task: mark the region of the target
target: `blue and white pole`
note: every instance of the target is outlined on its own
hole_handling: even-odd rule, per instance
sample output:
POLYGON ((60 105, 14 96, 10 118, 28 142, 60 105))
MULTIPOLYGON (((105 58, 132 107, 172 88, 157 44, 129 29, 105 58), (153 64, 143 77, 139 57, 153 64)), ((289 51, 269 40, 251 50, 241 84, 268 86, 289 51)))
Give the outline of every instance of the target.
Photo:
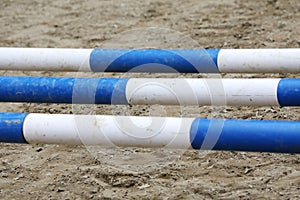
POLYGON ((223 123, 223 128, 218 136, 217 141, 213 147, 207 150, 253 151, 258 152, 299 153, 300 153, 300 122, 289 121, 253 120, 235 120, 188 118, 156 117, 148 117, 84 115, 50 114, 41 114, 33 113, 29 114, 15 113, 0 113, 0 142, 17 143, 43 143, 47 144, 98 145, 104 146, 113 144, 117 146, 152 147, 190 149, 207 149, 203 142, 208 134, 214 134, 209 132, 209 126, 218 122, 223 123), (78 125, 84 130, 84 134, 79 132, 78 125), (131 126, 128 122, 128 119, 132 122, 131 126), (146 135, 150 137, 138 137, 146 135), (143 129, 138 127, 148 127, 143 129))
POLYGON ((300 73, 300 49, 227 49, 132 49, 69 49, 47 48, 3 48, 0 48, 0 70, 32 70, 57 71, 81 71, 104 72, 155 72, 162 73, 166 72, 191 73, 286 73, 300 73))
POLYGON ((252 106, 300 106, 300 79, 290 79, 286 78, 282 79, 178 79, 124 78, 65 78, 43 77, 32 77, 0 76, 0 102, 21 102, 83 104, 110 104, 151 105, 155 104, 168 105, 213 105, 252 106), (226 99, 218 104, 218 99, 226 99), (213 91, 216 88, 223 91, 213 91))

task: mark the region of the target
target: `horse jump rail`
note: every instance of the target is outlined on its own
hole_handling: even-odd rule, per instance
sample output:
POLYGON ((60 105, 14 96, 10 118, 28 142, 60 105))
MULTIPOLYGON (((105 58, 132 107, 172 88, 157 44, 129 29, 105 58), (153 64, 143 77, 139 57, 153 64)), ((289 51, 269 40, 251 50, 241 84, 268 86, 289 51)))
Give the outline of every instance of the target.
POLYGON ((257 73, 300 73, 300 49, 296 48, 284 49, 98 49, 70 49, 48 48, 8 48, 2 47, 0 50, 0 70, 57 71, 81 71, 104 72, 145 72, 168 73, 257 73))
POLYGON ((116 146, 151 147, 155 148, 159 147, 185 149, 221 150, 238 151, 268 152, 289 153, 300 153, 300 122, 290 121, 268 120, 243 120, 221 119, 182 118, 164 117, 147 117, 91 115, 52 114, 22 113, 0 113, 0 142, 12 143, 63 144, 80 145, 82 144, 87 145, 116 146))
POLYGON ((243 106, 300 106, 300 79, 220 79, 183 79, 127 78, 65 78, 43 77, 30 77, 2 76, 0 79, 0 102, 17 102, 40 103, 93 104, 103 104, 148 105, 158 104, 165 105, 220 105, 243 106))

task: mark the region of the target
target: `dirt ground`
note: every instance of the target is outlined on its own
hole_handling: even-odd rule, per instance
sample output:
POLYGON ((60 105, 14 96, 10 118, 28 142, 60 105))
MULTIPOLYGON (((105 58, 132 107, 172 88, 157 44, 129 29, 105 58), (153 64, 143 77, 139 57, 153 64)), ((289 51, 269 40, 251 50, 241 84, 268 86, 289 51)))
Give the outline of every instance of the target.
MULTIPOLYGON (((298 199, 300 195, 300 155, 285 154, 205 151, 128 148, 94 148, 82 146, 48 145, 30 145, 0 144, 0 199, 152 199, 298 199)), ((162 1, 154 0, 137 1, 131 0, 122 1, 92 0, 85 1, 77 0, 70 1, 52 0, 37 1, 3 0, 0 3, 0 46, 13 47, 59 47, 72 48, 117 47, 139 48, 143 47, 166 48, 269 48, 300 47, 300 5, 298 0, 270 0, 266 1, 226 0, 215 1, 211 0, 162 1)), ((81 110, 85 112, 94 111, 98 114, 108 114, 198 117, 214 117, 244 119, 270 119, 299 120, 300 108, 258 107, 211 107, 147 106, 98 106, 88 107, 72 105, 8 103, 0 103, 0 112, 76 113, 81 110)), ((113 74, 69 72, 65 73, 43 72, 24 72, 2 71, 1 75, 65 76, 82 77, 205 77, 210 75, 200 74, 113 74)), ((222 74, 218 77, 296 77, 299 75, 281 74, 257 74, 243 75, 222 74)))

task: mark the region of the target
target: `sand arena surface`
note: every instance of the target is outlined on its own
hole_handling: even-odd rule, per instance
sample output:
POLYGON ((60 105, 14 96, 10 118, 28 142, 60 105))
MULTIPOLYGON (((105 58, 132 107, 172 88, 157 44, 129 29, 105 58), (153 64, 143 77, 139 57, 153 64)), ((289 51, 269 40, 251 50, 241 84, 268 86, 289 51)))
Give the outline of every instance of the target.
MULTIPOLYGON (((0 199, 109 199, 128 198, 139 199, 143 198, 156 199, 208 199, 212 198, 225 199, 241 198, 246 199, 270 198, 277 199, 298 199, 300 194, 300 155, 261 153, 198 151, 184 151, 157 149, 125 148, 121 149, 89 148, 82 146, 48 145, 29 145, 1 144, 0 157, 0 199)), ((158 48, 283 48, 300 48, 300 6, 297 0, 240 1, 234 0, 210 1, 206 0, 170 1, 135 1, 131 0, 121 1, 98 1, 94 0, 84 1, 77 0, 71 1, 48 0, 40 1, 3 0, 0 4, 0 46, 11 47, 23 47, 90 48, 98 47, 135 48, 151 47, 158 48)), ((268 119, 299 120, 299 108, 257 107, 213 107, 145 106, 89 106, 45 104, 0 103, 1 112, 75 113, 86 113, 147 116, 215 117, 241 119, 268 119)), ((168 75, 162 74, 101 74, 83 73, 25 72, 1 71, 1 75, 64 76, 85 77, 208 77, 204 74, 195 74, 191 75, 179 74, 168 75)), ((299 75, 279 74, 235 74, 222 74, 222 77, 296 77, 299 75)))

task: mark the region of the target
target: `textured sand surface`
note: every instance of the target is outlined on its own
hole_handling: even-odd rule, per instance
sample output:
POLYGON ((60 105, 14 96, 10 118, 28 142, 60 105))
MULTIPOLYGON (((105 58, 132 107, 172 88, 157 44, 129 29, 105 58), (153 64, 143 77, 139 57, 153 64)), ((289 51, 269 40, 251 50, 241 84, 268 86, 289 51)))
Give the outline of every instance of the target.
MULTIPOLYGON (((193 151, 185 151, 158 149, 125 148, 121 149, 94 148, 81 146, 49 145, 29 145, 1 144, 0 155, 0 199, 117 199, 121 198, 138 199, 266 199, 298 199, 300 195, 300 155, 261 153, 193 151)), ((300 47, 300 5, 298 0, 273 0, 263 1, 225 0, 215 1, 201 0, 173 1, 169 0, 163 1, 152 0, 140 1, 127 0, 101 1, 92 0, 84 1, 79 0, 69 1, 50 0, 38 1, 4 0, 0 2, 0 46, 15 47, 41 47, 92 48, 97 47, 162 48, 269 48, 300 47)), ((300 108, 259 107, 203 107, 155 106, 89 106, 46 104, 0 103, 0 112, 81 113, 114 114, 149 116, 216 117, 242 119, 270 119, 299 120, 300 108)), ((209 75, 201 74, 188 75, 182 74, 113 74, 34 72, 0 71, 1 75, 63 76, 84 77, 206 77, 209 75)), ((279 74, 253 74, 243 75, 222 74, 215 77, 296 77, 299 75, 279 74)))

